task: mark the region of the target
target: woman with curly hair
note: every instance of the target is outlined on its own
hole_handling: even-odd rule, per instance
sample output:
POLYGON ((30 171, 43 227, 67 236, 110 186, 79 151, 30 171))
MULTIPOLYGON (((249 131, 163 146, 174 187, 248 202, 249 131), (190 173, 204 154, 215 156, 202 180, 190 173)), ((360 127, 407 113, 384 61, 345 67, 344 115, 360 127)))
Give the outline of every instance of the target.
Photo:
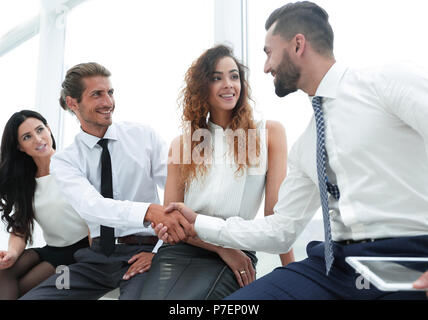
POLYGON ((13 114, 5 126, 1 143, 0 166, 0 208, 2 220, 7 223, 7 230, 10 234, 8 247, 8 251, 0 251, 0 300, 9 299, 16 299, 20 297, 54 273, 57 266, 74 263, 73 254, 76 250, 88 246, 88 228, 86 224, 62 196, 53 178, 49 173, 50 160, 55 151, 55 141, 45 118, 37 112, 29 110, 23 110, 13 114), (35 220, 40 224, 47 245, 42 248, 25 249, 27 244, 32 242, 32 236, 35 220))
MULTIPOLYGON (((286 174, 286 142, 285 131, 280 123, 272 121, 262 121, 256 122, 253 118, 245 72, 246 68, 233 56, 231 49, 223 45, 218 45, 206 51, 192 64, 185 77, 186 87, 182 90, 183 126, 183 135, 175 139, 171 144, 164 200, 165 206, 173 202, 181 202, 201 214, 225 218, 236 216, 251 220, 255 217, 265 193, 265 215, 272 214, 280 185, 286 174)), ((221 299, 255 280, 256 274, 255 269, 257 261, 255 252, 243 251, 211 245, 196 238, 189 238, 187 242, 174 245, 164 244, 153 259, 149 276, 142 293, 142 299, 221 299)), ((292 251, 280 257, 283 265, 294 260, 292 251)))

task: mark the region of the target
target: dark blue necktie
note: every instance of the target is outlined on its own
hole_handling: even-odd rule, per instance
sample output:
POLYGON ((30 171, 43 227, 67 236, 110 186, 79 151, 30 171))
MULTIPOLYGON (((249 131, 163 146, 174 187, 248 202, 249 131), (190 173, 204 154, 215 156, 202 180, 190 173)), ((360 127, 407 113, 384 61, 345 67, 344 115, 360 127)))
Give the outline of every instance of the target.
POLYGON ((334 260, 333 249, 333 245, 329 215, 328 192, 337 200, 340 198, 340 193, 338 187, 329 182, 326 172, 326 159, 325 136, 325 129, 322 106, 322 97, 314 97, 312 101, 316 123, 317 137, 317 169, 321 203, 323 216, 325 240, 325 252, 326 272, 328 275, 334 260))
MULTIPOLYGON (((102 139, 97 142, 102 147, 101 162, 101 195, 105 198, 113 198, 112 170, 110 154, 107 145, 109 140, 105 139, 102 139)), ((115 248, 114 228, 100 225, 100 242, 101 252, 108 256, 112 254, 115 248)))

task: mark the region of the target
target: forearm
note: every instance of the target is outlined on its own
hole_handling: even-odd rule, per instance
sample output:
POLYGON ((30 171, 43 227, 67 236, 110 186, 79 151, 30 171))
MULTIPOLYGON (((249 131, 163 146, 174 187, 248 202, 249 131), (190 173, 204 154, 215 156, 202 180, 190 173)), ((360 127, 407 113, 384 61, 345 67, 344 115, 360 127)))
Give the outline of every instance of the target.
POLYGON ((140 226, 144 227, 143 223, 147 209, 151 205, 148 203, 111 199, 103 197, 76 168, 61 167, 61 170, 51 170, 51 173, 55 178, 63 194, 76 212, 85 220, 89 222, 116 228, 123 228, 140 226))
POLYGON ((279 255, 281 262, 282 266, 286 266, 290 263, 295 262, 294 253, 293 249, 291 249, 288 253, 282 254, 279 255))
POLYGON ((12 233, 11 232, 9 239, 8 246, 8 250, 9 252, 13 252, 18 256, 20 256, 25 249, 26 245, 25 239, 12 233))
POLYGON ((207 243, 196 237, 192 238, 187 238, 189 239, 185 242, 187 243, 194 246, 198 247, 214 252, 218 253, 219 249, 220 251, 222 247, 207 243))

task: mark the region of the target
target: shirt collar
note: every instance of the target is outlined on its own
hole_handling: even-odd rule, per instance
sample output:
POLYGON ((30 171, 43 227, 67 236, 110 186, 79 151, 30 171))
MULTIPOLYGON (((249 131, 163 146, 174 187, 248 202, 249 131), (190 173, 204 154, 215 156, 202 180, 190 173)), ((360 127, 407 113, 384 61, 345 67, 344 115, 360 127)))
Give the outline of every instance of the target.
MULTIPOLYGON (((81 140, 83 142, 91 149, 97 144, 100 139, 100 138, 89 134, 85 132, 81 129, 80 133, 78 134, 77 139, 81 140)), ((105 139, 114 140, 119 140, 117 133, 117 129, 115 123, 112 123, 108 128, 103 138, 105 139)))
POLYGON ((346 71, 347 71, 348 67, 344 65, 339 63, 335 63, 329 70, 325 75, 318 87, 316 92, 316 96, 320 96, 326 98, 330 98, 335 99, 337 96, 338 89, 342 78, 346 71))
MULTIPOLYGON (((218 125, 214 123, 209 120, 208 121, 207 125, 208 127, 211 131, 220 130, 225 131, 222 126, 218 125)), ((229 125, 228 127, 226 129, 229 129, 229 125)))

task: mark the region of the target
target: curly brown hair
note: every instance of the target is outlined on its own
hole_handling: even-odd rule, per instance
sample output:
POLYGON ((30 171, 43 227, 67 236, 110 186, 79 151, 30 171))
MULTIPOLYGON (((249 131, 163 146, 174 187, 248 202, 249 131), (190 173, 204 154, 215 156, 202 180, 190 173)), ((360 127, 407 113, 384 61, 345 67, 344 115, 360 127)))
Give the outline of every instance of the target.
MULTIPOLYGON (((257 130, 257 126, 253 118, 252 108, 250 104, 250 88, 246 78, 246 72, 247 68, 234 57, 231 48, 224 45, 218 45, 205 51, 191 66, 188 70, 185 76, 185 86, 182 90, 180 96, 180 104, 183 109, 182 120, 182 126, 184 135, 191 137, 194 132, 199 129, 208 129, 208 117, 210 108, 208 101, 210 89, 210 83, 217 64, 223 57, 229 57, 233 59, 238 67, 241 86, 240 95, 236 105, 232 111, 232 117, 229 127, 233 132, 238 129, 243 129, 246 134, 246 140, 248 140, 248 130, 251 129, 257 130)), ((181 165, 182 181, 187 188, 192 179, 203 176, 207 171, 207 164, 197 164, 191 159, 189 164, 181 165)), ((249 158, 248 143, 246 143, 246 164, 238 163, 238 148, 240 139, 234 138, 230 142, 231 146, 233 142, 234 160, 238 165, 237 174, 242 174, 245 168, 249 165, 253 165, 249 158)), ((260 138, 257 132, 255 153, 258 157, 260 153, 260 138)), ((191 154, 200 142, 192 140, 190 150, 191 154)), ((180 144, 183 151, 183 138, 180 144)), ((232 153, 232 145, 230 149, 232 153)))

